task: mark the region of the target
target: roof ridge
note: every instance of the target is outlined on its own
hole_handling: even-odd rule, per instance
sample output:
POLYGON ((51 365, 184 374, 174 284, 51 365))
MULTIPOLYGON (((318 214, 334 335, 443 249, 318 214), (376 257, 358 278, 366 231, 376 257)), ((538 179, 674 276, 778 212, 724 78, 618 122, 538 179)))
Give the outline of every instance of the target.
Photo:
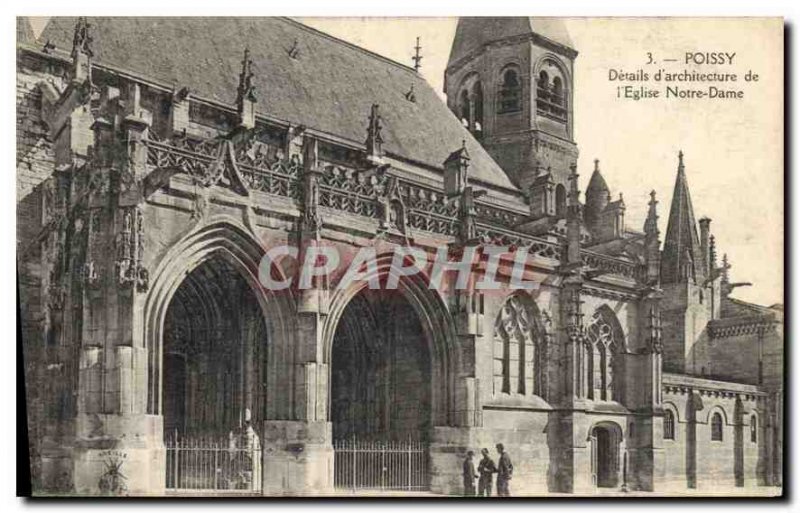
POLYGON ((734 303, 747 307, 754 307, 760 309, 769 310, 772 306, 751 302, 729 296, 726 299, 734 303))
POLYGON ((335 42, 359 51, 369 56, 377 58, 398 67, 403 70, 411 73, 415 76, 417 76, 427 83, 423 76, 410 66, 365 48, 332 35, 298 21, 289 17, 278 17, 278 18, 289 22, 304 30, 324 37, 335 42))

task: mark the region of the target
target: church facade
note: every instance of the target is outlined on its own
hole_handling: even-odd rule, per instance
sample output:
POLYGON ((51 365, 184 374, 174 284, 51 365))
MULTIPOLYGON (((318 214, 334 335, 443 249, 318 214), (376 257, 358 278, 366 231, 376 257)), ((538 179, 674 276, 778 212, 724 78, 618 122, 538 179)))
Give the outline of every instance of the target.
POLYGON ((467 452, 502 443, 514 462, 513 495, 631 490, 666 493, 709 487, 781 486, 783 461, 783 310, 735 300, 727 259, 720 260, 708 217, 696 220, 690 197, 691 156, 676 155, 676 181, 663 240, 658 228, 659 202, 651 192, 647 219, 641 229, 626 226, 623 196, 613 199, 596 160, 582 200, 574 135, 575 49, 563 24, 552 18, 460 18, 445 77, 446 105, 415 70, 285 18, 52 18, 38 39, 20 18, 17 51, 17 266, 32 478, 38 492, 90 494, 150 494, 244 491, 267 495, 326 494, 353 488, 387 488, 406 473, 408 490, 461 494, 461 464, 467 452), (269 288, 264 281, 291 283, 311 249, 334 246, 344 255, 368 248, 376 255, 363 280, 349 281, 340 273, 314 275, 303 287, 269 288), (474 252, 465 287, 458 272, 445 272, 436 288, 430 267, 399 277, 394 288, 370 286, 390 279, 397 248, 412 248, 433 260, 443 247, 456 260, 474 252), (502 287, 486 291, 476 284, 491 268, 502 287), (212 481, 185 477, 207 465, 212 481), (242 476, 244 486, 219 484, 227 474, 242 476), (296 248, 296 253, 265 260, 278 247, 296 248), (533 286, 511 287, 517 273, 533 286), (381 476, 358 475, 358 463, 381 476), (492 246, 516 250, 492 257, 492 246), (223 436, 225 447, 203 443, 223 436))

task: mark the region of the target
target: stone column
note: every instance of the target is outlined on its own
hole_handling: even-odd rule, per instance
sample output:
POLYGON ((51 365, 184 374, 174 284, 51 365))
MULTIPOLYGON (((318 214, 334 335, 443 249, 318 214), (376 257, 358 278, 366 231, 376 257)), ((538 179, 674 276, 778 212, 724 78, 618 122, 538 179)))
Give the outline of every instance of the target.
POLYGON ((141 195, 132 177, 143 176, 146 149, 141 142, 147 137, 151 116, 141 108, 139 84, 130 83, 127 87, 126 116, 122 124, 122 136, 127 142, 127 153, 121 156, 116 168, 105 170, 107 183, 115 184, 104 191, 111 196, 113 206, 105 216, 98 216, 98 224, 92 222, 84 278, 85 285, 79 371, 78 406, 73 457, 75 491, 84 494, 163 494, 165 459, 162 437, 162 417, 147 413, 147 380, 148 356, 143 339, 143 303, 149 287, 147 241, 149 224, 145 209, 140 204, 141 195))
POLYGON ((629 441, 630 458, 629 489, 634 490, 654 491, 658 489, 659 481, 665 476, 665 465, 663 449, 663 420, 661 372, 662 362, 661 358, 662 352, 660 306, 661 293, 659 289, 648 289, 642 300, 639 312, 639 332, 643 334, 642 347, 638 354, 632 355, 626 360, 631 367, 634 376, 638 376, 641 381, 634 379, 625 382, 630 391, 624 404, 628 409, 648 413, 649 417, 635 417, 633 420, 636 426, 634 439, 629 441))
MULTIPOLYGON (((310 288, 298 291, 299 296, 296 315, 296 332, 293 371, 293 389, 294 405, 291 420, 267 420, 263 426, 263 491, 264 495, 287 494, 293 495, 304 494, 315 495, 333 492, 333 463, 332 430, 328 417, 328 366, 325 362, 322 329, 328 310, 328 279, 322 278, 313 281, 310 288)), ((317 141, 308 137, 292 136, 291 152, 302 148, 304 191, 303 216, 299 223, 298 238, 300 249, 298 261, 304 262, 308 247, 321 243, 322 222, 317 214, 319 171, 317 141)))

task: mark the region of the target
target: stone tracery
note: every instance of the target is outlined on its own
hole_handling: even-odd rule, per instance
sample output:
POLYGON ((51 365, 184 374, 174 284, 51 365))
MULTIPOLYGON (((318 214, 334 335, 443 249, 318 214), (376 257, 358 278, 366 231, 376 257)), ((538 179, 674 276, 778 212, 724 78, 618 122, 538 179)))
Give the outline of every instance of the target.
POLYGON ((617 356, 623 349, 622 331, 616 325, 616 320, 606 308, 602 307, 595 312, 586 328, 585 346, 587 367, 588 394, 590 399, 608 401, 618 399, 615 391, 618 366, 617 356))
POLYGON ((495 392, 543 396, 545 388, 546 344, 547 336, 537 309, 531 300, 521 295, 517 294, 509 298, 502 307, 497 317, 494 334, 495 346, 495 392))

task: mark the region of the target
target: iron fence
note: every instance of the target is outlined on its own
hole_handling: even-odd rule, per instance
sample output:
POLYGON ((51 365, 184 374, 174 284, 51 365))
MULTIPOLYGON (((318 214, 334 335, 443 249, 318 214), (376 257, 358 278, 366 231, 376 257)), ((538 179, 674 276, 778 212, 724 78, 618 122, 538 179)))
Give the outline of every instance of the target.
POLYGON ((165 440, 166 450, 166 487, 167 491, 190 490, 211 490, 245 492, 260 492, 262 484, 261 467, 261 447, 258 438, 243 435, 223 437, 192 437, 180 438, 174 436, 165 440))
POLYGON ((354 438, 334 441, 334 486, 339 489, 358 489, 403 490, 416 491, 429 489, 429 468, 427 444, 417 441, 362 441, 354 438))

